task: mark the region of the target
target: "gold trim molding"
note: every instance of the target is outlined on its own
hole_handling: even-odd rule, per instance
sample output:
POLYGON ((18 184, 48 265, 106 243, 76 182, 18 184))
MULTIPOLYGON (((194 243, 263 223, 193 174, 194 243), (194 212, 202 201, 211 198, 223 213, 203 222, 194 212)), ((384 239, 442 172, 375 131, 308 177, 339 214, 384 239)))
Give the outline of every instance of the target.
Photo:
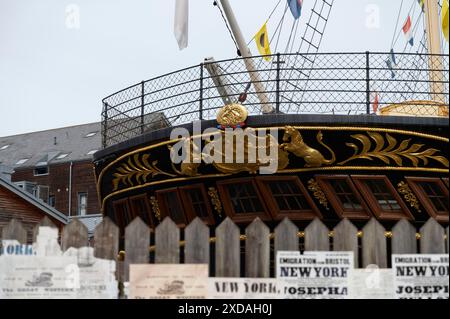
POLYGON ((419 202, 417 198, 413 192, 410 187, 405 181, 401 181, 397 186, 398 186, 398 191, 404 198, 406 202, 418 212, 421 212, 419 202))

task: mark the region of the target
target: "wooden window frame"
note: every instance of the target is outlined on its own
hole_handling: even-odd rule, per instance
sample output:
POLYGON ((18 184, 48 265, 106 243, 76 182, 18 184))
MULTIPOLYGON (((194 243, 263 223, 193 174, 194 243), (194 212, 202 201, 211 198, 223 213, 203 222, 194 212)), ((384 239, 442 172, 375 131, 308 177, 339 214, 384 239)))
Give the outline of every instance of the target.
MULTIPOLYGON (((121 199, 113 201, 113 206, 114 214, 116 218, 116 222, 120 229, 123 229, 123 232, 128 225, 129 224, 125 225, 125 219, 123 215, 119 215, 116 209, 116 207, 125 203, 129 212, 132 214, 130 204, 128 198, 125 198, 121 199)), ((130 223, 132 221, 131 219, 130 223)))
POLYGON ((264 201, 256 182, 252 176, 247 178, 238 178, 220 181, 216 183, 223 205, 224 209, 226 215, 231 218, 234 222, 239 223, 248 223, 253 221, 257 217, 264 221, 268 221, 272 220, 271 216, 264 201), (231 199, 230 195, 228 191, 228 185, 238 183, 247 183, 249 182, 252 184, 255 190, 256 194, 260 201, 261 205, 264 211, 260 213, 252 213, 236 214, 233 207, 231 203, 231 199))
POLYGON ((448 189, 449 187, 449 178, 442 178, 442 180, 447 187, 448 189))
POLYGON ((180 227, 186 227, 192 220, 190 217, 190 215, 186 214, 185 208, 183 204, 183 202, 179 192, 178 187, 174 187, 166 189, 160 190, 155 191, 155 195, 160 209, 161 218, 161 222, 164 218, 169 217, 171 217, 174 222, 180 227), (175 192, 177 197, 177 199, 181 207, 182 211, 183 212, 181 212, 184 217, 184 219, 182 223, 178 223, 167 213, 169 210, 163 197, 165 193, 169 193, 171 192, 175 192))
POLYGON ((357 189, 355 185, 351 179, 349 175, 315 175, 314 177, 317 181, 324 192, 331 205, 338 216, 343 219, 346 218, 354 220, 369 220, 373 215, 370 209, 357 189), (361 203, 362 209, 358 210, 351 210, 344 208, 342 203, 332 185, 330 184, 329 180, 345 180, 349 186, 357 200, 361 203))
POLYGON ((195 184, 191 185, 178 187, 180 198, 181 196, 182 203, 185 213, 188 217, 190 221, 194 220, 198 216, 202 221, 208 225, 215 225, 215 220, 212 211, 208 195, 205 188, 203 184, 195 184), (194 211, 194 207, 190 197, 187 193, 187 191, 193 189, 200 189, 205 203, 208 216, 205 218, 200 216, 194 211))
POLYGON ((144 203, 147 213, 148 220, 150 224, 149 226, 153 228, 155 227, 155 221, 153 217, 152 212, 149 201, 147 195, 148 194, 141 194, 133 196, 132 196, 128 198, 129 200, 129 205, 132 213, 135 217, 139 217, 143 218, 139 216, 138 211, 135 207, 135 203, 134 205, 135 200, 144 200, 144 203))
POLYGON ((399 220, 403 219, 414 220, 414 217, 390 181, 386 176, 382 175, 351 175, 352 179, 366 200, 367 203, 372 210, 376 217, 381 220, 399 220), (397 211, 386 211, 381 208, 377 200, 372 192, 365 182, 368 180, 380 180, 384 181, 388 189, 401 208, 401 210, 397 211))
POLYGON ((262 194, 271 215, 274 220, 281 220, 287 217, 291 220, 301 221, 308 220, 312 220, 316 218, 324 219, 322 215, 307 191, 303 184, 297 176, 266 176, 262 177, 256 177, 256 183, 262 194), (279 209, 276 199, 269 186, 268 183, 273 182, 282 182, 287 181, 293 182, 297 185, 308 204, 310 205, 311 209, 305 210, 299 210, 283 211, 279 209))
POLYGON ((442 191, 445 196, 449 197, 449 191, 442 180, 438 178, 420 177, 405 177, 406 180, 411 189, 415 194, 419 200, 422 205, 430 216, 440 222, 449 222, 449 211, 445 212, 437 211, 434 205, 425 192, 422 187, 417 184, 421 182, 437 183, 439 187, 442 191))

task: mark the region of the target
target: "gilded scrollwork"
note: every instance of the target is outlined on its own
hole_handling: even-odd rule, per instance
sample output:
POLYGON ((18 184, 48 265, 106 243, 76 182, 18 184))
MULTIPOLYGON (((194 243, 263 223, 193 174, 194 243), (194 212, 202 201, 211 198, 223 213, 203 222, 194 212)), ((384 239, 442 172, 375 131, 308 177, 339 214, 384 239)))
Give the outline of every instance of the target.
POLYGON ((417 198, 407 183, 403 181, 402 181, 396 185, 399 192, 404 198, 407 203, 416 210, 416 211, 421 212, 419 202, 417 198))
POLYGON ((308 181, 308 189, 312 192, 314 197, 318 200, 320 204, 326 208, 328 210, 329 210, 328 201, 325 194, 317 181, 313 178, 308 181))
POLYGON ((159 205, 157 200, 155 196, 151 196, 150 198, 150 202, 152 209, 153 212, 155 216, 158 221, 161 221, 161 215, 159 205))
POLYGON ((218 193, 217 189, 213 187, 209 187, 208 190, 208 194, 214 207, 214 209, 217 213, 219 217, 222 217, 222 210, 223 210, 222 206, 218 193))
POLYGON ((351 137, 357 140, 362 144, 361 148, 354 143, 346 143, 346 145, 354 149, 354 154, 349 158, 338 163, 338 165, 343 165, 351 161, 358 159, 365 159, 369 160, 378 159, 389 165, 393 162, 400 167, 404 166, 404 159, 408 159, 414 167, 418 167, 421 160, 425 166, 428 164, 430 159, 440 163, 447 168, 449 167, 449 160, 443 156, 434 155, 440 151, 433 148, 423 149, 424 144, 414 144, 410 145, 411 139, 402 140, 399 144, 397 140, 386 132, 385 137, 376 132, 367 132, 368 136, 360 134, 351 135, 351 137), (375 142, 375 146, 373 147, 373 142, 375 142))
POLYGON ((136 183, 137 184, 146 182, 149 176, 152 178, 158 175, 165 175, 171 177, 175 177, 176 175, 166 172, 165 172, 157 167, 158 161, 156 160, 149 162, 150 156, 149 154, 142 154, 136 153, 133 157, 129 157, 127 161, 120 164, 116 169, 116 171, 113 175, 113 190, 117 190, 119 186, 119 182, 125 185, 132 186, 136 183))

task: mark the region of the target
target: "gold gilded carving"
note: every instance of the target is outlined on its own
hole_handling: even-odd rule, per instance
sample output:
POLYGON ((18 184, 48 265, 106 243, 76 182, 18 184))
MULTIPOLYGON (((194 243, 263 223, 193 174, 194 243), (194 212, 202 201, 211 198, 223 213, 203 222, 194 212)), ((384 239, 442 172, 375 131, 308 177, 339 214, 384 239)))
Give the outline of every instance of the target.
POLYGON ((363 159, 372 160, 375 158, 380 160, 389 165, 393 161, 399 166, 403 166, 403 159, 405 158, 411 161, 414 167, 418 167, 421 159, 424 165, 427 165, 430 159, 437 161, 446 167, 449 167, 449 161, 445 157, 435 155, 439 150, 432 148, 420 151, 425 144, 413 144, 410 146, 411 139, 404 140, 398 144, 397 140, 386 132, 385 138, 381 134, 374 132, 368 132, 368 138, 366 135, 360 134, 351 135, 351 137, 361 142, 362 146, 361 150, 355 143, 346 143, 346 145, 354 149, 354 154, 349 158, 337 164, 339 165, 343 165, 355 159, 363 159), (376 143, 372 150, 372 141, 376 143), (387 142, 386 146, 385 139, 387 142))
POLYGON ((208 194, 210 197, 215 210, 219 216, 220 217, 222 217, 222 206, 218 193, 217 189, 213 187, 209 187, 208 190, 208 194))
POLYGON ((325 147, 331 154, 332 158, 328 160, 316 149, 312 148, 305 143, 300 132, 291 126, 286 126, 284 129, 285 132, 282 140, 286 143, 281 144, 281 149, 292 153, 298 157, 302 158, 306 161, 305 167, 319 167, 323 165, 329 165, 334 163, 336 159, 335 154, 332 149, 322 142, 323 135, 321 131, 317 134, 317 139, 318 143, 325 147))
POLYGON ((121 164, 116 170, 117 172, 113 174, 114 178, 112 182, 114 191, 118 189, 119 183, 122 183, 126 185, 133 186, 135 181, 137 184, 146 182, 149 176, 153 177, 159 175, 165 175, 171 177, 175 177, 176 175, 165 172, 155 166, 159 163, 156 160, 151 163, 149 161, 150 154, 143 154, 140 159, 140 153, 133 155, 133 157, 129 157, 127 162, 121 164))
MULTIPOLYGON (((214 166, 219 172, 227 174, 234 174, 242 172, 248 172, 251 174, 255 174, 263 167, 269 167, 276 159, 277 164, 275 171, 286 168, 289 164, 288 153, 280 147, 277 140, 272 135, 268 134, 264 137, 259 137, 254 133, 252 129, 246 129, 244 134, 234 138, 232 142, 233 144, 232 161, 228 161, 224 151, 228 145, 229 142, 222 131, 222 137, 217 140, 210 141, 209 144, 214 144, 212 147, 216 153, 213 155, 221 160, 218 161, 210 160, 210 164, 214 166), (275 159, 269 159, 266 161, 262 161, 259 157, 260 153, 270 154, 270 150, 274 148, 278 149, 278 157, 275 159), (243 139, 241 140, 243 147, 241 148, 237 148, 238 139, 243 139), (239 156, 243 159, 241 163, 236 160, 239 156), (243 151, 243 154, 238 154, 238 152, 243 151), (253 154, 255 157, 251 158, 253 154)), ((206 158, 210 155, 203 154, 206 158)))
MULTIPOLYGON (((188 155, 189 153, 189 161, 183 161, 180 165, 180 169, 177 169, 176 165, 171 161, 172 168, 178 175, 189 176, 195 176, 199 175, 198 169, 201 164, 202 157, 200 151, 199 147, 189 138, 184 138, 184 146, 183 146, 185 150, 189 150, 188 155)), ((173 151, 173 147, 171 145, 167 145, 171 153, 173 151)))
POLYGON ((406 182, 402 181, 403 182, 398 183, 398 190, 400 194, 402 194, 405 200, 410 206, 414 208, 419 212, 421 212, 418 199, 417 198, 409 186, 406 182))
POLYGON ((320 186, 316 180, 312 178, 308 182, 308 188, 312 193, 313 191, 313 196, 318 200, 320 204, 326 208, 328 210, 329 210, 328 201, 325 194, 320 186))
POLYGON ((217 122, 221 125, 227 127, 231 127, 245 122, 248 116, 248 112, 246 108, 239 104, 230 104, 225 106, 220 109, 217 115, 217 122))
POLYGON ((158 202, 155 196, 151 196, 150 199, 151 206, 154 214, 158 221, 161 221, 161 216, 160 209, 158 203, 158 202))

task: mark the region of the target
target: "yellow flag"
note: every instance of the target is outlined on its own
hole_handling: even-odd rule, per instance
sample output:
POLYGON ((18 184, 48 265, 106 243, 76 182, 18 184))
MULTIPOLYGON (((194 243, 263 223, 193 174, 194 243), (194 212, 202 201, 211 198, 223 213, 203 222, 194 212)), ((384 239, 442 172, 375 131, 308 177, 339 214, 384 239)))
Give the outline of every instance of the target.
MULTIPOLYGON (((271 55, 270 45, 269 44, 269 40, 266 23, 263 26, 255 36, 254 38, 256 42, 258 50, 261 55, 271 55)), ((268 56, 263 57, 266 61, 270 61, 272 57, 268 56)))
POLYGON ((442 18, 442 30, 445 38, 449 43, 449 1, 447 0, 443 0, 442 9, 442 14, 441 12, 442 18))

